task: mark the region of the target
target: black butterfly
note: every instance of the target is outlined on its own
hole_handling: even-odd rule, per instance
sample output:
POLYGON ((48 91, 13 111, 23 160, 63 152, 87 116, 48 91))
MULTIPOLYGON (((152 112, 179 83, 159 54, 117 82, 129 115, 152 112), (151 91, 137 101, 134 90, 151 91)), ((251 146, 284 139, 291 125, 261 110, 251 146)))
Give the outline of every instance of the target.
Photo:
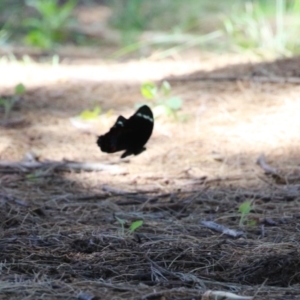
POLYGON ((122 116, 119 116, 112 128, 109 131, 109 132, 103 135, 98 138, 97 143, 103 152, 112 153, 124 150, 127 150, 122 154, 121 158, 125 158, 125 157, 133 154, 137 155, 147 149, 143 146, 146 144, 152 133, 154 125, 154 121, 153 114, 150 108, 146 104, 137 110, 134 115, 127 119, 122 116))

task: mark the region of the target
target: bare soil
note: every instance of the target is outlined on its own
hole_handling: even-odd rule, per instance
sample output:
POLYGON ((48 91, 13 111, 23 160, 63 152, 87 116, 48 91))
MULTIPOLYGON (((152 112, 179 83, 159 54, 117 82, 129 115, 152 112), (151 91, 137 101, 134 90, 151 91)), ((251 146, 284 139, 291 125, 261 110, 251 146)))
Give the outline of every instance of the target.
POLYGON ((4 110, 0 110, 2 126, 0 132, 0 299, 200 299, 207 289, 226 291, 259 299, 300 299, 300 254, 299 250, 300 184, 300 86, 296 83, 286 83, 284 78, 299 77, 300 58, 262 63, 252 58, 231 55, 221 56, 199 53, 190 54, 163 60, 150 59, 116 62, 97 59, 65 60, 58 66, 30 63, 2 62, 0 92, 1 96, 11 96, 15 85, 22 81, 27 90, 10 113, 9 122, 4 121, 4 110), (96 137, 109 129, 118 115, 130 116, 134 111, 134 104, 141 101, 140 84, 148 79, 158 81, 171 76, 172 95, 179 96, 185 101, 181 113, 189 115, 188 121, 180 122, 165 118, 156 118, 154 133, 147 145, 147 150, 138 156, 120 161, 120 153, 112 154, 101 153, 95 142, 96 137), (59 171, 53 163, 34 169, 8 164, 21 162, 26 155, 41 162, 68 161, 100 163, 106 169, 101 171, 69 170, 59 171), (104 112, 112 109, 112 115, 99 118, 89 129, 76 128, 69 120, 82 111, 100 104, 104 112), (201 221, 212 221, 243 233, 236 238, 207 228, 201 221), (267 176, 255 160, 263 153, 281 177, 267 176), (253 208, 241 225, 238 208, 244 201, 252 201, 253 208), (251 80, 199 80, 194 78, 220 76, 249 76, 251 80), (135 220, 143 220, 143 225, 131 234, 129 227, 135 220), (282 78, 282 82, 271 82, 275 76, 282 78), (118 218, 125 221, 123 230, 118 218), (262 75, 270 80, 259 80, 262 75))

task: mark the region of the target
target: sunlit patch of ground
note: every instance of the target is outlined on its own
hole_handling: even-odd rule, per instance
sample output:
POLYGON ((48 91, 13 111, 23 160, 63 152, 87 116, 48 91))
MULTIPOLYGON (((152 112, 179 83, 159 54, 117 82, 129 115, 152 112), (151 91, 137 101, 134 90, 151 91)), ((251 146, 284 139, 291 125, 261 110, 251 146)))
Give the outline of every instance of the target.
MULTIPOLYGON (((107 161, 118 161, 119 154, 111 155, 100 153, 95 143, 95 136, 85 134, 73 127, 69 119, 84 109, 100 105, 105 110, 114 109, 114 116, 99 122, 91 130, 96 134, 101 134, 109 128, 118 114, 132 115, 134 103, 142 101, 139 89, 141 83, 148 80, 160 80, 171 75, 187 75, 199 70, 210 71, 226 66, 226 57, 204 57, 200 56, 196 59, 195 55, 191 60, 177 61, 169 60, 157 62, 145 61, 133 61, 126 63, 105 63, 100 61, 92 65, 62 65, 55 67, 37 65, 7 64, 2 66, 3 72, 6 76, 1 84, 2 92, 9 92, 17 83, 22 82, 29 90, 21 101, 19 110, 13 114, 22 115, 28 122, 28 126, 15 129, 1 128, 3 138, 1 155, 2 159, 21 159, 27 151, 33 151, 45 158, 107 161), (6 144, 9 139, 12 145, 6 144)), ((143 172, 163 169, 167 177, 168 172, 180 171, 190 167, 202 168, 201 161, 212 160, 212 153, 217 153, 225 159, 231 157, 243 158, 253 163, 260 152, 279 157, 283 160, 297 149, 300 143, 299 134, 300 121, 298 114, 300 104, 299 97, 300 87, 292 84, 275 84, 269 83, 196 81, 198 82, 177 82, 173 84, 172 93, 184 99, 183 112, 190 116, 189 122, 183 123, 160 119, 156 120, 154 133, 148 145, 148 151, 131 160, 130 168, 135 166, 139 171, 142 163, 143 172)), ((241 57, 229 59, 231 63, 243 62, 241 57)), ((214 162, 215 166, 218 170, 218 163, 214 162)))

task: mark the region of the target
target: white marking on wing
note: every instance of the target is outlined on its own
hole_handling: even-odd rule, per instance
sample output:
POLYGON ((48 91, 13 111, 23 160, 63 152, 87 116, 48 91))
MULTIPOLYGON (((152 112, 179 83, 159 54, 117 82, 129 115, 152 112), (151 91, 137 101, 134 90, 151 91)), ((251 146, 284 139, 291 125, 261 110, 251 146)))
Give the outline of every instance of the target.
POLYGON ((144 115, 141 113, 137 113, 137 116, 141 117, 150 121, 151 122, 153 122, 153 120, 150 116, 144 115))
POLYGON ((123 128, 124 126, 124 125, 122 121, 118 121, 117 124, 118 125, 122 126, 123 128))

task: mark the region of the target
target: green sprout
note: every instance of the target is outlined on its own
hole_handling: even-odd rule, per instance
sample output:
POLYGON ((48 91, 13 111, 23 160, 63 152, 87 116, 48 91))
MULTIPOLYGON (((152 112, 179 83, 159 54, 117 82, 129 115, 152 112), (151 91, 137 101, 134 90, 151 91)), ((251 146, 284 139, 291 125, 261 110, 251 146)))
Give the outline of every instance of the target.
POLYGON ((70 25, 71 15, 77 3, 77 0, 72 0, 64 1, 64 4, 60 4, 60 1, 56 0, 26 0, 26 4, 34 8, 38 14, 38 16, 25 19, 24 24, 28 29, 28 33, 24 40, 30 45, 45 49, 51 49, 59 43, 65 41, 67 37, 67 27, 70 25))
POLYGON ((167 81, 163 81, 160 87, 153 82, 146 82, 142 84, 140 90, 143 97, 147 100, 151 100, 153 104, 153 110, 156 117, 163 115, 170 117, 172 117, 176 120, 185 121, 188 117, 184 115, 178 116, 178 111, 182 108, 183 102, 181 98, 174 96, 170 96, 171 92, 171 84, 167 81))
POLYGON ((138 220, 133 222, 132 222, 129 228, 130 233, 132 233, 136 231, 137 229, 143 225, 143 220, 138 220))
POLYGON ((17 95, 23 95, 26 91, 26 90, 25 86, 21 83, 17 84, 19 85, 16 85, 14 91, 16 96, 17 95))
POLYGON ((26 180, 31 181, 29 182, 33 182, 35 181, 41 177, 45 176, 47 173, 47 171, 43 170, 37 170, 33 172, 28 174, 25 176, 26 180))
POLYGON ((128 230, 125 231, 126 220, 123 219, 116 216, 114 216, 115 218, 119 223, 121 227, 120 232, 121 236, 127 236, 134 233, 137 229, 143 225, 143 220, 138 220, 131 223, 128 230))
POLYGON ((241 215, 239 223, 239 226, 242 226, 246 224, 252 226, 256 225, 256 221, 255 220, 251 220, 249 219, 249 215, 252 209, 253 209, 253 205, 251 201, 245 201, 239 206, 238 210, 241 215))
POLYGON ((19 83, 19 84, 15 86, 14 93, 14 95, 7 98, 0 98, 0 107, 1 105, 4 109, 4 118, 6 121, 9 117, 17 101, 18 102, 20 99, 19 95, 20 96, 24 94, 25 94, 26 90, 25 86, 21 83, 19 83))
POLYGON ((70 117, 69 119, 71 123, 74 127, 82 129, 86 129, 90 128, 93 124, 101 119, 109 118, 113 113, 113 110, 109 110, 105 112, 103 112, 101 106, 97 105, 94 108, 90 109, 85 109, 77 115, 73 117, 70 117))
POLYGON ((100 106, 96 106, 94 109, 90 110, 87 109, 81 112, 79 116, 80 118, 81 119, 87 121, 93 120, 97 119, 99 115, 100 115, 102 110, 100 106))
POLYGON ((125 232, 124 225, 125 227, 126 222, 125 220, 120 218, 116 216, 114 216, 117 221, 118 221, 121 226, 121 228, 120 232, 121 236, 124 236, 125 232))

